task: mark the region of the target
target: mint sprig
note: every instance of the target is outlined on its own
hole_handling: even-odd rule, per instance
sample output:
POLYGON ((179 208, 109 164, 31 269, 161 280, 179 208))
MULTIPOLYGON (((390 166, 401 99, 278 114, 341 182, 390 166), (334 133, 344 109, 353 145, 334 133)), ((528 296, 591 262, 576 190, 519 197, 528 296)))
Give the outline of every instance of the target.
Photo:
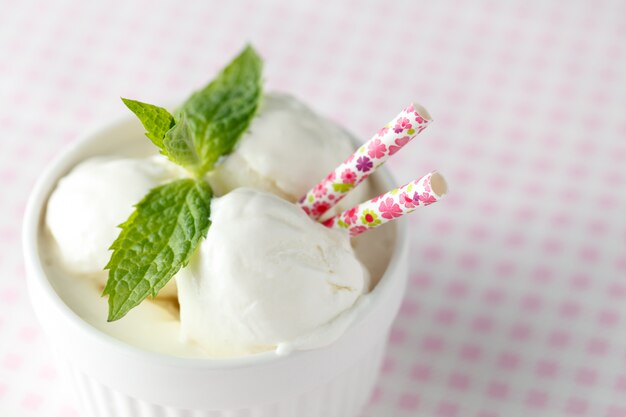
POLYGON ((212 193, 206 181, 187 179, 182 179, 162 185, 150 191, 137 206, 127 221, 120 226, 122 231, 112 245, 113 254, 105 269, 109 269, 109 278, 102 294, 109 295, 109 309, 108 322, 119 319, 148 296, 156 296, 158 292, 180 268, 188 263, 190 257, 200 242, 206 235, 210 225, 210 201, 212 193))
POLYGON ((210 227, 210 203, 212 192, 204 177, 221 157, 232 152, 238 140, 248 128, 259 106, 262 95, 262 61, 251 46, 247 46, 212 82, 189 98, 174 115, 162 107, 124 98, 123 102, 139 119, 146 130, 146 136, 173 162, 187 169, 192 178, 176 180, 152 189, 136 206, 128 220, 120 225, 121 231, 111 247, 112 255, 105 269, 109 270, 109 277, 102 295, 108 295, 109 310, 108 321, 118 320, 149 296, 154 297, 181 268, 185 266, 210 227))
POLYGON ((232 152, 238 140, 247 129, 258 109, 262 95, 262 60, 250 45, 248 46, 206 86, 195 93, 185 101, 174 117, 166 109, 138 101, 122 98, 127 107, 136 114, 147 130, 146 134, 173 163, 183 166, 199 178, 212 169, 219 158, 232 152))
MULTIPOLYGON (((186 120, 195 140, 196 149, 203 161, 201 172, 209 171, 221 156, 231 153, 234 148, 239 137, 246 131, 256 112, 260 103, 262 92, 262 61, 251 46, 247 46, 214 80, 201 90, 193 94, 182 106, 180 113, 186 115, 186 120)), ((185 125, 177 125, 171 130, 186 129, 185 125)))

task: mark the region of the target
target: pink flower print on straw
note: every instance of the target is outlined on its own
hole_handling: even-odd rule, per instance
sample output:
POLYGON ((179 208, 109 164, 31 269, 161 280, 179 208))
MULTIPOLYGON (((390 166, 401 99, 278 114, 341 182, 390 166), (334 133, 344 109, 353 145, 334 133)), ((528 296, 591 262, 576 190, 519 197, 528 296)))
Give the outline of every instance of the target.
POLYGON ((395 118, 382 128, 368 141, 361 146, 338 167, 299 200, 300 207, 313 219, 318 219, 329 209, 336 204, 348 193, 363 181, 389 158, 423 131, 432 120, 427 111, 422 107, 412 103, 400 112, 395 118))
POLYGON ((340 229, 347 230, 352 237, 412 212, 421 206, 427 206, 440 200, 447 191, 447 185, 443 176, 436 172, 431 172, 425 176, 345 211, 323 222, 324 226, 340 229))

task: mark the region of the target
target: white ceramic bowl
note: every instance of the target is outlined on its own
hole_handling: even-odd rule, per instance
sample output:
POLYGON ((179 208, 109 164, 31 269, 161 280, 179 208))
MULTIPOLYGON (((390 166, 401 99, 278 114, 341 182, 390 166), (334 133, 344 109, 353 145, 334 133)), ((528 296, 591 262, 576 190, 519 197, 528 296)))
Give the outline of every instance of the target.
MULTIPOLYGON (((81 160, 93 156, 112 153, 123 145, 126 149, 125 154, 142 154, 152 146, 144 136, 140 124, 129 117, 95 130, 64 151, 44 172, 32 192, 25 215, 23 241, 29 291, 34 309, 58 357, 60 366, 70 378, 80 399, 86 416, 95 417, 352 417, 357 415, 368 399, 378 374, 391 324, 398 311, 405 288, 408 264, 407 257, 408 242, 403 219, 388 227, 398 227, 396 245, 386 273, 373 291, 371 301, 360 313, 348 330, 333 344, 320 349, 293 352, 283 356, 270 352, 232 359, 209 359, 183 358, 148 352, 122 342, 92 327, 73 312, 56 293, 48 280, 40 255, 43 249, 39 243, 47 199, 59 179, 81 160)), ((383 188, 390 189, 396 185, 385 169, 376 174, 383 188)))

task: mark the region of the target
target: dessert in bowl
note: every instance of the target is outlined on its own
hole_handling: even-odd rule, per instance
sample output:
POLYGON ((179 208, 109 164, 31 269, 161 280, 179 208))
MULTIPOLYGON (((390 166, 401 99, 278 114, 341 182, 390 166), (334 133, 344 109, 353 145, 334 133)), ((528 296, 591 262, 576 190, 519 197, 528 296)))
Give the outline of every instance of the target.
MULTIPOLYGON (((125 188, 119 199, 131 200, 172 181, 187 181, 185 172, 154 151, 136 120, 129 119, 113 122, 87 135, 62 154, 43 174, 29 201, 24 226, 24 248, 32 303, 43 327, 77 391, 87 414, 95 416, 215 416, 226 415, 338 417, 356 415, 367 399, 375 381, 391 324, 399 308, 407 275, 407 236, 402 219, 353 238, 313 221, 293 202, 346 157, 355 141, 342 130, 315 115, 311 137, 320 137, 319 126, 327 126, 320 140, 342 134, 345 139, 332 139, 333 147, 322 151, 317 140, 307 148, 301 142, 281 156, 282 148, 259 158, 258 138, 281 137, 271 126, 276 113, 281 131, 291 138, 286 120, 310 123, 301 113, 310 111, 290 97, 272 95, 262 104, 240 138, 213 171, 201 174, 211 189, 209 231, 196 244, 196 249, 166 281, 148 291, 153 297, 142 299, 118 317, 112 317, 111 290, 108 301, 100 295, 112 277, 103 273, 102 242, 110 239, 110 225, 126 221, 115 216, 133 216, 132 204, 124 213, 108 209, 116 189, 125 188), (313 167, 293 161, 294 152, 310 156, 317 151, 330 158, 318 157, 313 167), (85 213, 89 208, 112 214, 112 219, 85 213), (288 170, 274 159, 284 157, 292 164, 288 170), (95 179, 109 178, 99 186, 95 179), (255 120, 265 123, 255 130, 255 120)), ((392 188, 395 182, 381 169, 353 192, 353 204, 392 188)), ((114 247, 141 250, 142 242, 114 247)), ((345 199, 337 211, 351 206, 345 199)))

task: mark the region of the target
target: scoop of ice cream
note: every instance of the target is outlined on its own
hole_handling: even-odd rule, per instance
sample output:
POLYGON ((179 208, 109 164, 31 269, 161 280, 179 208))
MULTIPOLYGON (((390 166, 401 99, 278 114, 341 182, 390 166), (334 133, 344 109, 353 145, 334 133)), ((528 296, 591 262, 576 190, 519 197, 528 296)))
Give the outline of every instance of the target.
MULTIPOLYGON (((238 187, 250 187, 276 194, 292 202, 296 201, 334 169, 355 150, 355 146, 346 132, 330 121, 317 115, 313 111, 291 96, 275 93, 266 95, 258 114, 251 123, 249 130, 239 141, 235 151, 224 159, 222 163, 209 175, 208 179, 216 195, 222 195, 238 187)), ((369 186, 366 181, 350 193, 336 208, 337 213, 370 198, 369 186)))
MULTIPOLYGON (((309 345, 330 343, 334 340, 320 341, 319 329, 338 319, 345 312, 351 308, 366 289, 369 277, 367 271, 356 258, 346 233, 329 229, 307 217, 300 208, 272 194, 246 188, 239 188, 211 202, 211 225, 207 237, 189 263, 176 277, 180 308, 181 329, 184 338, 189 338, 201 345, 213 356, 235 356, 271 349, 280 344, 306 339, 309 345), (317 340, 312 340, 311 335, 316 333, 317 340)), ((337 331, 332 331, 332 337, 338 337, 337 331)))
MULTIPOLYGON (((90 275, 104 285, 108 275, 103 269, 110 257, 109 248, 121 230, 117 226, 124 222, 133 211, 133 207, 153 188, 179 175, 178 168, 160 156, 141 159, 102 157, 91 158, 79 164, 67 175, 61 179, 49 199, 46 215, 46 223, 58 247, 58 252, 65 266, 73 272, 90 275)), ((177 295, 174 280, 160 291, 161 296, 177 295)))

